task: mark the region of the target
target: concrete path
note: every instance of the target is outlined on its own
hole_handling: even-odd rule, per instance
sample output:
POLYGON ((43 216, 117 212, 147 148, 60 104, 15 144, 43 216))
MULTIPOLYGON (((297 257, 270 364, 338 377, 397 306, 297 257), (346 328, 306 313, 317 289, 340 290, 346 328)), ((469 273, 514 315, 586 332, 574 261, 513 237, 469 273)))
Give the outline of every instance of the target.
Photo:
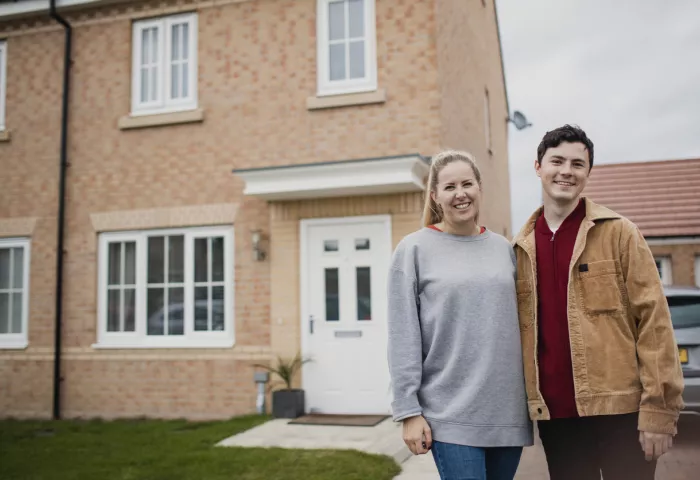
POLYGON ((373 427, 355 427, 288 424, 289 420, 283 419, 275 419, 249 430, 228 438, 218 443, 217 446, 270 447, 312 449, 353 449, 374 454, 386 455, 394 459, 398 464, 402 464, 411 455, 401 439, 401 426, 388 419, 373 427))

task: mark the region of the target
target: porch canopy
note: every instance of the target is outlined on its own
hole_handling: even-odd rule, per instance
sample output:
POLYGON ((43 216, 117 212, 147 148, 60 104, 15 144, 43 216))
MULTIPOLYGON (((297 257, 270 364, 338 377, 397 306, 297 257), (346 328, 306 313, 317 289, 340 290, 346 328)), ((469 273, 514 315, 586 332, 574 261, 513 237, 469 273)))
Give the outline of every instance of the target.
POLYGON ((241 177, 245 182, 244 194, 271 201, 277 201, 332 197, 401 193, 423 191, 429 170, 429 159, 419 154, 317 163, 245 169, 234 169, 233 173, 241 177))

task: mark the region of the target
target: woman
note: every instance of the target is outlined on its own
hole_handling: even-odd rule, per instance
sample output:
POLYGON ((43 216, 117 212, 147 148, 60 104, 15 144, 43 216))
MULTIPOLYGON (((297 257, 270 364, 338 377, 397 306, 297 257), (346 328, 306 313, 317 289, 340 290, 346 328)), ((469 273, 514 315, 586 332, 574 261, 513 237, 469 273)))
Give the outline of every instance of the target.
POLYGON ((394 421, 403 421, 403 439, 413 454, 424 454, 431 450, 442 480, 457 479, 512 480, 517 470, 523 446, 532 445, 533 433, 527 410, 518 322, 515 283, 515 258, 510 244, 505 238, 478 225, 479 211, 482 198, 481 175, 472 157, 465 152, 447 151, 434 157, 430 170, 423 218, 424 228, 405 237, 395 249, 389 279, 389 362, 394 400, 392 405, 394 421))

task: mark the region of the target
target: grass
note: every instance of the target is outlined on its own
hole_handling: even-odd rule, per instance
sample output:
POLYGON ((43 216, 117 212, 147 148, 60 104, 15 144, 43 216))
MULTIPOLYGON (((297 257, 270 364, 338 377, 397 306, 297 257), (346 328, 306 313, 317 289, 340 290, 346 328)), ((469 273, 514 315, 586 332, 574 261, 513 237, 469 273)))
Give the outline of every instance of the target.
POLYGON ((389 480, 399 473, 400 469, 390 458, 353 451, 268 449, 258 448, 213 447, 218 441, 264 422, 268 418, 257 416, 246 416, 220 422, 202 422, 143 420, 101 421, 0 421, 0 479, 5 480, 267 480, 335 480, 389 480))

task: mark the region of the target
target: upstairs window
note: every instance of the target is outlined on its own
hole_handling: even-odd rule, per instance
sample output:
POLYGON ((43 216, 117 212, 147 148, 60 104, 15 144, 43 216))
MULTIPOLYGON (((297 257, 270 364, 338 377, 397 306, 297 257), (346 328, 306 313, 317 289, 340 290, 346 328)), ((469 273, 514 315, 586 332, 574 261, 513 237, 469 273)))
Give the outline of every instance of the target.
POLYGON ((154 114, 197 109, 197 14, 184 14, 133 22, 133 53, 132 114, 154 114))
POLYGON ((372 91, 377 89, 377 74, 375 16, 375 0, 318 0, 317 13, 318 61, 318 96, 372 91))

